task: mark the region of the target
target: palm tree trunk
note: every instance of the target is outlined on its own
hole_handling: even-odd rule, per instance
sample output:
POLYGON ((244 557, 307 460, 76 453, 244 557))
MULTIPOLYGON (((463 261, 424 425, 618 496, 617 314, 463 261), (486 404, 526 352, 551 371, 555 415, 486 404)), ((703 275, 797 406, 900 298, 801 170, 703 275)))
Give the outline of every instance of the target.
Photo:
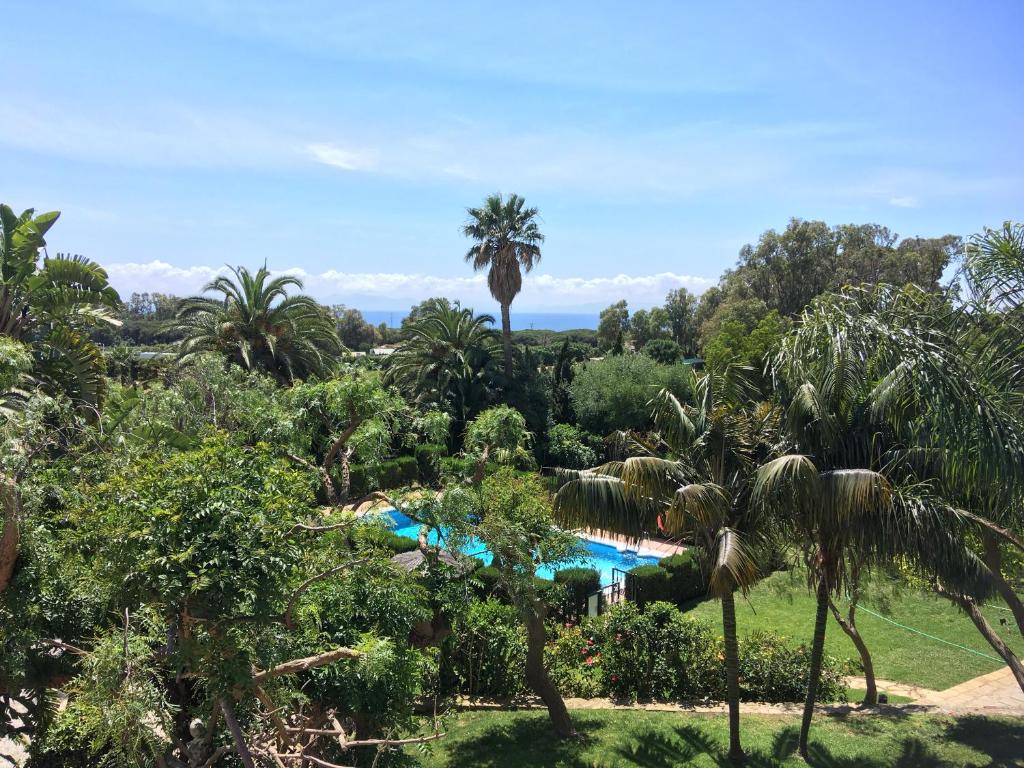
POLYGON ((827 580, 823 575, 819 580, 816 594, 817 605, 807 692, 799 737, 799 753, 806 761, 808 758, 808 737, 815 706, 818 686, 822 664, 829 605, 829 592, 827 580))
POLYGON ((847 617, 843 617, 834 602, 830 599, 829 605, 834 617, 846 635, 851 639, 858 651, 864 671, 864 675, 866 683, 866 690, 863 703, 872 707, 878 703, 877 687, 871 654, 857 628, 855 622, 856 600, 852 600, 848 610, 847 617))
POLYGON ((0 505, 3 511, 2 524, 2 534, 0 534, 0 593, 5 591, 12 578, 19 551, 20 535, 19 521, 20 513, 20 498, 18 489, 15 481, 9 478, 3 478, 0 482, 0 505))
POLYGON ((983 558, 986 565, 992 575, 994 584, 999 594, 1007 604, 1013 615, 1021 634, 1024 635, 1024 603, 1005 579, 1002 573, 1002 554, 999 541, 994 533, 984 528, 981 532, 984 552, 983 558))
POLYGON ((575 733, 569 714, 561 695, 551 680, 544 666, 544 652, 546 637, 542 613, 537 609, 535 600, 523 610, 527 634, 526 679, 531 688, 542 700, 546 706, 556 734, 561 738, 571 738, 575 733))
POLYGON ((510 316, 510 305, 502 302, 501 307, 502 335, 504 358, 504 371, 507 381, 511 383, 513 366, 511 333, 510 316))
POLYGON ((741 745, 740 724, 740 712, 739 663, 734 593, 730 592, 721 598, 727 679, 727 691, 730 735, 729 758, 734 763, 742 762, 745 758, 741 745))
POLYGON ((1007 664, 1020 688, 1024 692, 1024 666, 1014 653, 999 636, 984 617, 976 601, 971 597, 955 591, 948 591, 938 584, 934 586, 937 593, 951 601, 963 610, 973 622, 980 633, 1007 664))

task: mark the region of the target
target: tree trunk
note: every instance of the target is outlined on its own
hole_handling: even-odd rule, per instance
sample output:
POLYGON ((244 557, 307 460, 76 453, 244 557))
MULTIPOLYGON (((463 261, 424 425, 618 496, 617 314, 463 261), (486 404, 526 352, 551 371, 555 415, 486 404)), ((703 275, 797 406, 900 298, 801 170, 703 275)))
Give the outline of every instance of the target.
POLYGON ((20 496, 16 481, 10 478, 3 478, 0 482, 0 505, 3 509, 2 530, 0 537, 0 593, 6 590, 12 578, 19 551, 20 535, 19 521, 20 515, 20 496))
POLYGON ((736 764, 744 761, 745 757, 741 744, 740 729, 740 713, 739 662, 734 594, 730 592, 721 598, 727 679, 727 691, 729 715, 729 728, 730 734, 729 759, 736 764))
POLYGON ((829 598, 829 605, 834 617, 846 635, 851 639, 859 653, 864 671, 866 683, 866 691, 863 701, 864 705, 875 706, 878 702, 877 687, 872 658, 866 645, 855 624, 856 601, 851 601, 846 619, 844 618, 833 601, 829 598))
POLYGON ((1002 554, 999 540, 993 532, 984 528, 981 533, 984 550, 984 562, 992 575, 994 583, 999 594, 1007 604, 1011 611, 1017 624, 1019 632, 1024 636, 1024 604, 1016 593, 1006 581, 1002 573, 1002 554))
POLYGON ((829 591, 826 579, 821 577, 818 584, 816 597, 817 605, 807 692, 799 737, 799 753, 806 761, 808 758, 808 741, 809 731, 814 711, 822 663, 829 605, 829 591))
POLYGON ((336 493, 339 504, 345 504, 348 500, 351 487, 351 471, 350 462, 352 451, 350 448, 346 448, 340 452, 340 465, 341 469, 340 486, 336 493))
POLYGON ((509 385, 512 380, 513 366, 511 333, 510 316, 510 304, 501 303, 502 334, 504 358, 504 372, 509 385))
POLYGON ((542 700, 546 706, 556 734, 561 738, 571 738, 575 733, 569 714, 561 695, 551 680, 544 666, 544 651, 546 640, 542 609, 538 610, 536 600, 524 610, 524 619, 527 631, 528 647, 526 661, 526 679, 531 688, 542 700))
POLYGON ((226 724, 235 744, 235 751, 245 768, 255 768, 255 762, 246 742, 244 734, 235 716, 233 707, 227 699, 221 699, 221 706, 226 724))
POLYGON ((954 592, 948 591, 939 584, 935 588, 938 594, 950 600, 963 610, 971 619, 980 633, 1007 664, 1020 688, 1024 692, 1024 667, 1019 659, 994 630, 981 612, 976 601, 971 597, 954 592))

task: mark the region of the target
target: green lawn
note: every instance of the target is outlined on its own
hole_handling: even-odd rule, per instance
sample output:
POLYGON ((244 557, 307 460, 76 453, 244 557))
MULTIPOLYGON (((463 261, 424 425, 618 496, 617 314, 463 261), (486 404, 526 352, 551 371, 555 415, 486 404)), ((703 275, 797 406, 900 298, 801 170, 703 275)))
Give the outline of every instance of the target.
MULTIPOLYGON (((575 726, 584 735, 581 742, 561 742, 554 738, 545 711, 463 713, 447 723, 448 735, 421 758, 426 768, 525 768, 529 767, 592 768, 696 766, 721 767, 730 765, 726 757, 728 726, 724 715, 709 716, 663 712, 573 711, 575 726)), ((956 718, 927 715, 818 716, 812 730, 812 765, 833 768, 937 768, 941 766, 1015 766, 1024 754, 1024 720, 974 717, 956 718)), ((753 768, 806 765, 795 756, 799 721, 792 717, 747 716, 743 720, 744 745, 753 768)))
MULTIPOLYGON (((879 678, 941 690, 1003 666, 1001 661, 987 659, 902 629, 862 611, 857 612, 857 626, 872 652, 876 674, 879 678)), ((862 605, 899 623, 992 656, 996 654, 977 631, 972 622, 949 603, 924 592, 908 588, 896 588, 888 578, 877 577, 862 605)), ((741 636, 757 628, 767 629, 801 642, 811 642, 815 608, 801 572, 778 572, 763 581, 751 592, 748 602, 737 600, 737 620, 741 636)), ((1010 614, 990 605, 984 609, 988 620, 1018 654, 1024 653, 1024 641, 1015 630, 1010 614), (1001 627, 999 619, 1009 619, 1009 625, 1001 627)), ((826 637, 826 652, 840 658, 859 659, 856 649, 830 616, 826 637)), ((693 613, 721 625, 720 607, 716 601, 705 601, 692 608, 693 613)))

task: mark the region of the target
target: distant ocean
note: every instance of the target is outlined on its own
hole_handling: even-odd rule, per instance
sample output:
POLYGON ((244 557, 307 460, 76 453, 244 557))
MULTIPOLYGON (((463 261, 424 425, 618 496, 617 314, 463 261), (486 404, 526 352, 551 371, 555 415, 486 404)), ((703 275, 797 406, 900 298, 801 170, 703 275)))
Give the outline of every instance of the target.
MULTIPOLYGON (((598 324, 598 313, 557 313, 517 312, 513 306, 511 314, 512 330, 540 330, 559 331, 579 329, 596 329, 598 324)), ((382 310, 361 310, 363 317, 375 326, 385 322, 390 327, 398 327, 404 317, 408 314, 407 310, 396 311, 382 310)), ((500 327, 500 315, 494 312, 496 327, 500 327)))

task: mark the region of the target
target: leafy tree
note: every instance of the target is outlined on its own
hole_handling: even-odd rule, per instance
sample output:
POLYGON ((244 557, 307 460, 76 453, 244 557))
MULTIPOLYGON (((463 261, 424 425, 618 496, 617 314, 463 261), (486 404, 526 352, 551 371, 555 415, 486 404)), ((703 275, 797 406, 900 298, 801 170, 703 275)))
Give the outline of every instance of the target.
POLYGON ((785 324, 776 311, 772 310, 752 327, 748 327, 740 320, 729 320, 722 324, 717 332, 705 347, 703 352, 706 363, 719 370, 723 370, 730 365, 746 366, 758 371, 764 370, 767 358, 778 350, 786 329, 785 324))
POLYGON ((343 305, 335 305, 330 308, 332 313, 337 319, 338 334, 342 344, 349 349, 361 351, 366 351, 372 348, 378 337, 377 329, 365 320, 359 310, 348 308, 343 305))
POLYGON ((8 205, 0 205, 0 338, 5 337, 27 345, 33 359, 32 374, 50 393, 64 393, 78 405, 93 408, 100 404, 104 391, 105 362, 101 352, 88 338, 87 331, 99 324, 119 325, 115 313, 121 304, 118 295, 108 282, 107 273, 97 264, 81 256, 45 255, 45 235, 58 219, 59 211, 36 215, 31 208, 17 216, 8 205), (44 254, 41 266, 38 259, 41 250, 44 254))
POLYGON ((607 350, 613 347, 618 339, 629 327, 629 315, 627 302, 623 300, 608 307, 600 312, 597 335, 599 348, 603 350, 607 350))
POLYGON ((1013 312, 1024 306, 1024 224, 1007 221, 1000 230, 986 228, 983 232, 972 237, 967 247, 964 269, 972 296, 984 308, 1013 312))
POLYGON ((607 529, 639 541, 646 531, 661 528, 670 535, 690 537, 700 549, 704 580, 710 593, 722 602, 730 729, 730 760, 742 761, 739 720, 740 683, 734 594, 738 589, 745 595, 760 575, 758 547, 765 542, 772 523, 761 506, 751 503, 751 491, 758 465, 772 455, 779 416, 770 405, 757 401, 757 393, 746 380, 744 371, 729 367, 723 372, 693 376, 694 406, 685 405, 665 389, 650 401, 660 438, 668 448, 667 456, 647 451, 619 462, 611 462, 584 472, 562 471, 565 481, 555 497, 555 517, 562 526, 607 529))
POLYGON ((262 369, 283 383, 328 374, 343 349, 329 313, 308 295, 288 296, 288 287, 302 288, 302 281, 289 275, 273 278, 265 266, 253 273, 243 266, 231 269, 234 277, 219 277, 204 286, 204 292, 218 292, 223 298, 192 297, 182 302, 172 328, 183 335, 179 348, 179 360, 185 361, 201 352, 218 351, 229 362, 249 370, 262 369))
POLYGON ((469 309, 439 303, 427 308, 421 318, 405 327, 409 338, 387 361, 385 381, 396 386, 418 405, 434 405, 447 411, 453 418, 453 428, 459 435, 468 420, 486 405, 490 393, 491 371, 497 345, 490 315, 476 315, 469 309))
POLYGON ((470 220, 463 226, 463 234, 475 241, 466 255, 466 260, 472 263, 475 271, 488 269, 488 286, 491 294, 501 307, 502 337, 504 356, 504 373, 510 380, 513 372, 512 344, 509 307, 522 287, 522 271, 529 272, 541 258, 540 245, 544 239, 537 222, 538 208, 525 207, 525 200, 514 193, 505 200, 500 193, 489 196, 482 207, 466 209, 470 220))
POLYGON ((650 411, 647 404, 657 391, 665 387, 682 399, 689 396, 689 368, 682 365, 661 365, 645 355, 623 355, 577 364, 570 389, 571 401, 581 427, 597 434, 605 435, 615 430, 643 430, 650 425, 650 411))
POLYGON ((568 711, 544 664, 544 655, 547 639, 544 622, 549 607, 537 592, 535 576, 539 567, 555 568, 579 560, 580 546, 577 537, 553 527, 550 496, 538 475, 517 475, 506 467, 482 481, 480 489, 480 520, 475 533, 487 546, 498 566, 501 586, 517 609, 527 632, 526 678, 530 687, 546 705, 555 733, 562 738, 571 738, 575 733, 568 711))
POLYGON ((568 423, 574 420, 570 396, 570 387, 574 377, 574 363, 588 359, 590 350, 584 345, 573 345, 567 338, 559 349, 552 366, 552 416, 555 421, 561 423, 568 423))
POLYGON ((473 482, 478 483, 482 480, 487 462, 492 461, 505 465, 530 465, 532 459, 526 449, 532 439, 532 435, 527 431, 525 418, 519 411, 507 405, 498 405, 483 411, 467 427, 465 442, 465 453, 477 463, 473 482))
POLYGON ((452 301, 443 297, 431 297, 420 302, 412 307, 407 315, 402 319, 400 328, 403 338, 408 337, 408 327, 430 316, 435 315, 441 310, 457 310, 462 308, 459 301, 452 301))
POLYGON ((295 410, 296 436, 302 441, 301 450, 311 452, 315 458, 328 504, 337 505, 347 503, 351 485, 351 462, 357 453, 365 463, 379 462, 390 447, 399 416, 405 409, 405 402, 382 383, 380 375, 374 372, 360 372, 356 371, 324 381, 299 385, 292 390, 291 403, 295 410), (340 467, 340 484, 336 487, 332 475, 335 465, 340 467))
POLYGON ((600 439, 583 431, 571 424, 557 424, 549 430, 547 452, 549 463, 554 466, 571 469, 582 469, 593 466, 598 462, 598 454, 593 445, 599 444, 600 439))
POLYGON ((695 355, 698 331, 696 312, 699 300, 685 288, 681 287, 670 291, 666 297, 664 308, 667 315, 672 338, 680 347, 687 356, 695 355))
POLYGON ((682 354, 682 349, 676 342, 670 339, 653 339, 645 344, 641 352, 661 364, 670 365, 678 362, 682 354))
POLYGON ((669 337, 671 332, 669 315, 663 308, 655 307, 649 311, 637 310, 630 319, 630 331, 634 342, 634 346, 637 350, 646 345, 648 341, 655 339, 664 339, 669 337))

